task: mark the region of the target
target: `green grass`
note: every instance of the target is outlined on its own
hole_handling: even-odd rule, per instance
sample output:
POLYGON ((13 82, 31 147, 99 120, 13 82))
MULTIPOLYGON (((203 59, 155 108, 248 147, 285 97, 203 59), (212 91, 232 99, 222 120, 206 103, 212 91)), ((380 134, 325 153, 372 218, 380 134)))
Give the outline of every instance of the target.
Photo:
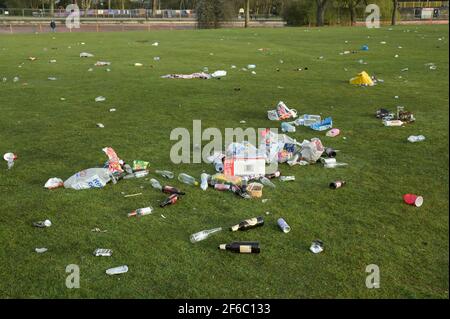
POLYGON ((404 26, 391 29, 339 28, 304 29, 298 28, 271 29, 117 33, 0 35, 0 77, 7 76, 8 82, 0 84, 0 152, 15 151, 20 157, 12 171, 6 170, 6 162, 2 161, 0 172, 0 296, 6 298, 420 298, 448 298, 449 237, 448 228, 449 157, 448 146, 448 26, 404 26), (67 178, 79 170, 102 165, 106 158, 100 149, 111 145, 124 160, 144 159, 151 162, 151 167, 199 176, 202 171, 212 172, 212 166, 205 164, 171 164, 169 153, 174 142, 168 139, 174 127, 191 128, 193 119, 201 119, 204 127, 241 127, 240 120, 247 120, 246 127, 277 127, 278 123, 268 122, 265 112, 281 100, 300 112, 333 117, 335 124, 344 133, 335 139, 301 126, 293 136, 299 140, 320 137, 325 145, 341 150, 338 160, 349 163, 348 168, 328 170, 318 165, 303 167, 280 166, 283 175, 295 175, 298 181, 289 183, 276 182, 278 188, 263 190, 268 202, 242 200, 229 193, 202 191, 175 181, 169 183, 189 193, 176 205, 140 219, 127 219, 126 214, 135 208, 157 205, 165 196, 150 188, 148 180, 123 181, 100 190, 74 191, 63 189, 48 191, 42 187, 49 177, 67 178), (226 230, 194 246, 189 240, 190 234, 205 229, 231 226, 244 218, 265 215, 266 225, 262 228, 238 234, 226 230), (415 113, 417 123, 401 128, 386 128, 373 115, 379 107, 395 110, 398 104, 415 113), (207 65, 210 70, 226 69, 230 74, 221 80, 171 80, 159 78, 163 74, 197 72, 207 65), (218 251, 217 245, 237 240, 260 240, 262 249, 261 255, 240 255, 218 251), (386 81, 373 88, 354 88, 346 82, 362 69, 386 81), (78 264, 81 271, 81 288, 69 290, 65 286, 67 264, 78 264), (368 264, 378 264, 381 272, 381 289, 366 289, 366 270, 368 264), (420 208, 404 205, 402 195, 410 192, 423 195, 426 203, 420 208), (129 273, 116 277, 106 276, 105 269, 123 264, 129 265, 129 273), (317 256, 309 252, 309 244, 317 237, 325 242, 325 251, 317 256), (97 258, 91 254, 97 247, 114 249, 112 258, 97 258), (285 235, 275 226, 278 217, 284 217, 293 229, 285 235), (112 61, 111 73, 102 68, 86 72, 98 60, 112 61), (328 190, 328 182, 343 178, 349 185, 337 191, 328 190), (31 222, 48 218, 54 223, 49 229, 32 228, 31 222), (241 68, 251 63, 257 64, 256 75, 231 69, 232 64, 241 68), (412 144, 406 141, 408 135, 426 135, 426 142, 412 144), (340 56, 343 50, 358 50, 364 44, 369 44, 370 51, 340 56), (96 54, 91 60, 78 58, 82 50, 96 54), (144 196, 124 199, 122 193, 144 192, 144 196), (35 247, 47 247, 50 251, 41 255, 34 252, 35 247), (100 95, 108 97, 105 103, 95 103, 94 98, 100 95), (107 233, 91 233, 93 227, 107 229, 107 233), (430 62, 438 65, 434 72, 424 65, 430 62), (309 71, 297 72, 292 70, 308 66, 309 71), (105 123, 105 129, 95 128, 98 122, 105 123), (37 56, 35 63, 25 60, 30 56, 37 56), (144 63, 142 68, 132 67, 135 62, 144 63), (20 82, 12 83, 13 76, 20 76, 20 82), (161 56, 161 62, 153 62, 153 56, 161 56), (159 47, 150 46, 155 41, 161 42, 159 47), (50 76, 58 77, 57 81, 46 80, 50 76), (110 107, 116 107, 118 111, 110 114, 110 107))

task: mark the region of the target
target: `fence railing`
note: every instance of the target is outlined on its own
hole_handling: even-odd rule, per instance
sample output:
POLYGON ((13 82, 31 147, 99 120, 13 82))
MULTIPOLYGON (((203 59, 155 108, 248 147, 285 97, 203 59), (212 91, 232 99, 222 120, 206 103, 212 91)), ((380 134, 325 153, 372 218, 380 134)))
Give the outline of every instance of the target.
MULTIPOLYGON (((93 18, 148 18, 171 19, 195 18, 195 14, 194 10, 155 10, 155 12, 150 9, 130 9, 126 10, 114 9, 109 10, 95 9, 90 9, 88 10, 79 10, 80 17, 93 18)), ((32 9, 13 8, 9 9, 0 9, 0 17, 23 17, 46 18, 65 18, 71 14, 64 9, 56 9, 52 12, 48 9, 32 9)))
MULTIPOLYGON (((149 19, 153 18, 160 19, 195 19, 196 15, 195 10, 155 10, 155 12, 150 9, 130 9, 126 10, 114 9, 109 10, 99 9, 90 9, 88 10, 79 10, 80 18, 92 18, 101 19, 105 18, 138 19, 149 19)), ((48 9, 24 9, 20 8, 4 9, 0 9, 0 17, 13 17, 36 18, 66 18, 71 13, 64 10, 66 9, 56 9, 52 12, 48 9)), ((281 17, 269 14, 258 14, 260 15, 251 14, 251 20, 261 20, 272 19, 281 20, 281 17)), ((241 14, 237 14, 232 20, 243 20, 246 18, 241 14)))

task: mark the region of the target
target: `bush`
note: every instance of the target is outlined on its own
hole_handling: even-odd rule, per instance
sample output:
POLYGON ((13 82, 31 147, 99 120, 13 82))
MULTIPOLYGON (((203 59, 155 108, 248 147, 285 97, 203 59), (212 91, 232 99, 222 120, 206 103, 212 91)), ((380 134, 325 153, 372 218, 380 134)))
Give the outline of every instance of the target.
POLYGON ((197 14, 198 28, 219 28, 221 23, 231 19, 233 15, 233 7, 230 1, 222 0, 198 0, 196 10, 197 14))
POLYGON ((311 0, 296 0, 298 1, 293 1, 286 5, 282 14, 284 19, 287 23, 287 25, 296 26, 307 25, 311 23, 311 14, 312 16, 311 8, 313 8, 313 4, 311 0))

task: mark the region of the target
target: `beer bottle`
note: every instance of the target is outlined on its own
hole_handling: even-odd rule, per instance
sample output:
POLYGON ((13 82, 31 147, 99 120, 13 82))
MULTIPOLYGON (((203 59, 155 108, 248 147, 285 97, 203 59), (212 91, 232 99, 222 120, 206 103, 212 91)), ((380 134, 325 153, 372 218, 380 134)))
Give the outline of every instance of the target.
POLYGON ((174 187, 169 186, 165 186, 162 188, 162 192, 168 194, 185 195, 185 193, 181 191, 174 187))
POLYGON ((269 179, 273 179, 279 177, 280 177, 281 174, 280 171, 278 171, 274 172, 275 173, 265 175, 265 177, 269 179))
POLYGON ((256 253, 260 253, 260 249, 259 242, 234 242, 230 244, 221 244, 219 247, 220 250, 228 250, 237 253, 245 253, 249 254, 256 253))
POLYGON ((345 181, 336 181, 331 183, 330 184, 330 188, 333 189, 337 189, 342 187, 347 184, 346 183, 345 181))
POLYGON ((243 231, 258 227, 262 226, 264 225, 264 221, 263 217, 254 217, 256 218, 248 219, 243 221, 238 224, 231 227, 231 231, 239 231, 237 230, 243 231))
POLYGON ((175 204, 179 198, 180 195, 176 194, 173 194, 169 197, 162 203, 160 205, 161 208, 171 205, 175 204))
POLYGON ((138 217, 147 215, 152 214, 153 210, 153 208, 151 207, 148 207, 144 208, 138 209, 128 214, 128 217, 132 217, 134 216, 138 217))

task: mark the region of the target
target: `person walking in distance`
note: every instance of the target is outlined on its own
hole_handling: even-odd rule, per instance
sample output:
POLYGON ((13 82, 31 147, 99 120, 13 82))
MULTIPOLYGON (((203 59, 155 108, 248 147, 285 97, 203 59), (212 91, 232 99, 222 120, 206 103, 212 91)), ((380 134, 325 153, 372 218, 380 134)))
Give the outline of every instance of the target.
POLYGON ((56 32, 56 24, 54 20, 52 20, 50 24, 50 25, 52 32, 56 32))

